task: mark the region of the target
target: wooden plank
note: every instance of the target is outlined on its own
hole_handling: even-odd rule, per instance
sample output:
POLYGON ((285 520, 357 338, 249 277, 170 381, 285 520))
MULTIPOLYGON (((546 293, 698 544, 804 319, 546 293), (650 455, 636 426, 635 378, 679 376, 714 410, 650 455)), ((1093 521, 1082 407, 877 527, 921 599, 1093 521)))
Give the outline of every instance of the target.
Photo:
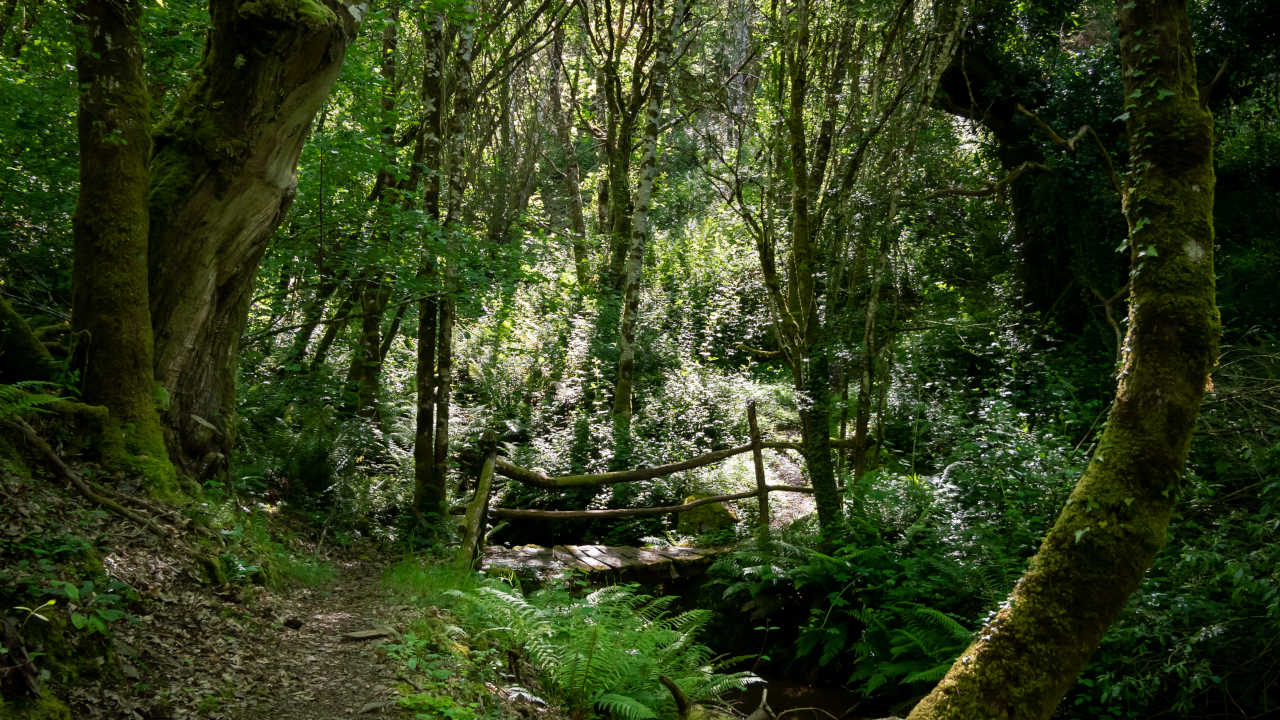
POLYGON ((655 551, 677 562, 695 562, 705 559, 709 553, 703 551, 695 548, 677 547, 655 549, 655 551))
POLYGON ((625 566, 622 560, 608 551, 611 549, 605 546, 593 545, 580 546, 582 550, 588 553, 597 560, 616 570, 625 566))
POLYGON ((569 567, 580 567, 580 564, 576 556, 563 545, 555 545, 552 549, 552 555, 555 561, 569 567))
POLYGON ((593 557, 580 546, 569 545, 565 548, 573 553, 579 564, 593 571, 606 571, 611 569, 611 567, 593 557))

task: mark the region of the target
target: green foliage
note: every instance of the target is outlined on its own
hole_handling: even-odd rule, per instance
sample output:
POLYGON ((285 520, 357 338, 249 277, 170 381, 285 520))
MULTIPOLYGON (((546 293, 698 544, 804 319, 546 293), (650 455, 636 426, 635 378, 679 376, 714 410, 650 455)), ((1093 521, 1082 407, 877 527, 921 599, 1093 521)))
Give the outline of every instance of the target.
POLYGON ((66 600, 71 624, 75 629, 107 636, 109 624, 125 618, 126 614, 119 606, 122 602, 121 595, 109 592, 97 592, 93 581, 86 580, 78 585, 64 581, 52 581, 49 592, 66 600))
POLYGON ((218 570, 225 576, 215 580, 237 583, 252 583, 278 589, 294 585, 320 586, 332 580, 334 570, 313 555, 305 554, 273 507, 261 504, 246 506, 240 498, 227 496, 210 487, 195 507, 202 521, 223 540, 217 551, 218 570))
POLYGON ((674 704, 669 693, 658 681, 659 676, 669 676, 695 703, 741 686, 751 677, 743 673, 724 674, 716 671, 709 649, 696 640, 710 616, 704 609, 672 614, 673 596, 656 598, 639 593, 637 585, 607 587, 578 598, 561 588, 542 590, 526 598, 516 590, 487 585, 466 597, 513 644, 523 649, 570 708, 601 708, 628 720, 670 716, 674 704))
POLYGON ((58 396, 50 394, 46 391, 56 387, 54 383, 35 381, 22 381, 11 384, 0 384, 0 421, 13 417, 21 417, 27 413, 42 412, 41 408, 59 400, 58 396))
MULTIPOLYGON (((458 637, 470 637, 473 643, 485 636, 498 642, 499 647, 519 650, 538 673, 543 686, 574 711, 602 710, 629 720, 671 716, 675 709, 670 694, 658 681, 659 675, 671 678, 695 703, 741 688, 753 678, 748 672, 722 673, 710 650, 697 639, 710 618, 708 610, 673 612, 674 597, 654 597, 640 593, 636 585, 610 586, 579 596, 566 587, 553 587, 526 595, 501 582, 441 569, 423 569, 415 563, 403 563, 390 570, 388 582, 420 603, 447 608, 462 622, 458 637)), ((430 667, 440 659, 432 655, 427 644, 402 642, 396 650, 417 668, 430 667)))

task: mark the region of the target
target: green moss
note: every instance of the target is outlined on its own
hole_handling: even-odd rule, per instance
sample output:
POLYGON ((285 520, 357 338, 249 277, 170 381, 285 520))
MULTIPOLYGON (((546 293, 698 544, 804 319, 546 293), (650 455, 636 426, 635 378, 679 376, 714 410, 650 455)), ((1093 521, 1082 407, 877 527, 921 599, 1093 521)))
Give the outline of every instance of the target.
POLYGON ((10 441, 6 435, 0 433, 0 472, 22 478, 29 478, 32 474, 21 453, 10 441))
POLYGON ((267 20, 289 20, 298 22, 308 28, 318 30, 337 23, 337 17, 327 6, 315 0, 253 0, 240 6, 240 17, 267 20))
MULTIPOLYGON (((677 523, 679 531, 683 534, 694 535, 734 526, 737 522, 737 518, 731 510, 722 503, 708 503, 680 513, 677 523)), ((684 500, 686 504, 710 495, 704 493, 691 495, 684 500)))
POLYGON ((203 579, 208 583, 214 585, 224 585, 228 583, 229 579, 226 562, 220 557, 210 555, 202 558, 200 562, 203 579))
POLYGON ((0 720, 71 720, 71 713, 69 707, 60 700, 49 695, 27 700, 6 701, 0 698, 0 720))

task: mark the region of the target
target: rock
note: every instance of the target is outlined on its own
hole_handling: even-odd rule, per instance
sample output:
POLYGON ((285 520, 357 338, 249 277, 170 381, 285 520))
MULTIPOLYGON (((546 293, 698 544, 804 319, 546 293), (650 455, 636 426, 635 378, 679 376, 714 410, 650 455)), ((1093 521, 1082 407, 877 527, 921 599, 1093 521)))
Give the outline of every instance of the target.
MULTIPOLYGON (((705 504, 680 513, 678 517, 677 528, 682 534, 694 535, 733 526, 737 523, 738 519, 735 513, 725 505, 717 502, 705 504)), ((683 502, 688 503, 709 496, 705 494, 692 494, 683 502)))
POLYGON ((347 642, 364 641, 387 637, 393 637, 395 633, 391 628, 377 628, 367 630, 355 631, 346 633, 342 636, 342 640, 347 642))

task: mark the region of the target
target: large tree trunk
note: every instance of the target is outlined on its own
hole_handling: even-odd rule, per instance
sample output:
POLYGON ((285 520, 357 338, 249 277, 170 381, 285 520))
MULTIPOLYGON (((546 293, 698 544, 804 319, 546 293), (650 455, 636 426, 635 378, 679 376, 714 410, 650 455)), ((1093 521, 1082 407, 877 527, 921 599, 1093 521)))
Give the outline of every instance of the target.
POLYGON ((333 0, 296 0, 270 3, 247 0, 210 0, 212 25, 203 59, 172 116, 156 131, 150 198, 150 303, 155 339, 155 373, 172 398, 165 418, 171 455, 187 470, 199 474, 223 467, 233 438, 235 360, 258 264, 269 239, 293 197, 296 184, 296 164, 311 121, 330 90, 368 4, 333 0))
POLYGON ((83 400, 108 407, 112 422, 108 431, 127 453, 148 456, 159 473, 172 477, 154 393, 152 325, 147 302, 147 197, 151 143, 149 98, 143 72, 139 28, 142 10, 138 0, 85 0, 75 5, 75 20, 81 32, 77 47, 78 80, 82 89, 79 98, 80 191, 74 217, 74 249, 72 326, 86 345, 83 368, 83 400))
POLYGON ((1132 183, 1123 196, 1132 260, 1129 327, 1117 391, 1106 426, 1088 468, 1010 598, 936 688, 911 713, 912 720, 996 718, 1048 718, 1142 579, 1166 536, 1206 381, 1216 355, 1219 321, 1214 302, 1212 120, 1199 98, 1185 0, 1120 0, 1118 12, 1132 183))

